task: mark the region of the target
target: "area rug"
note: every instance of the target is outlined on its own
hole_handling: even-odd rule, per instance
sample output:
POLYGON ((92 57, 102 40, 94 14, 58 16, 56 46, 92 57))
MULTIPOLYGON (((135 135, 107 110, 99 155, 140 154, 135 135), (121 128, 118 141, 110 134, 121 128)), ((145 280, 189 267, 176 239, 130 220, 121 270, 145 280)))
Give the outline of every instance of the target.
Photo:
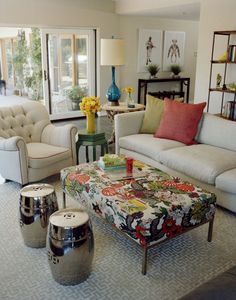
MULTIPOLYGON (((47 261, 46 249, 35 249, 26 247, 23 242, 19 228, 18 213, 20 186, 16 183, 8 182, 0 186, 0 201, 1 205, 0 214, 0 299, 28 300, 71 299, 114 299, 134 299, 167 300, 178 299, 201 284, 221 273, 236 264, 236 218, 234 214, 219 208, 217 209, 213 234, 213 241, 208 244, 207 239, 208 225, 204 225, 150 250, 149 254, 147 275, 142 276, 141 269, 142 252, 136 244, 116 232, 108 225, 92 214, 90 216, 92 221, 95 238, 95 254, 92 272, 87 281, 75 286, 61 286, 53 280, 47 261)), ((46 181, 55 186, 60 207, 62 202, 59 177, 53 177, 46 181)), ((67 205, 75 207, 79 206, 76 201, 69 199, 67 205)))

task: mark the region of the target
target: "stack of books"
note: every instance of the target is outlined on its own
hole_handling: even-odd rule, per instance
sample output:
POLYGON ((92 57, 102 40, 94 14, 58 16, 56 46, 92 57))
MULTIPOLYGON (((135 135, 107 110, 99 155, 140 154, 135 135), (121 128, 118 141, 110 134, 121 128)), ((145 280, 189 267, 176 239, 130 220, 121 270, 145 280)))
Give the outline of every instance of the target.
POLYGON ((119 156, 115 154, 105 154, 102 158, 101 156, 98 162, 99 167, 103 169, 104 170, 111 170, 122 169, 126 168, 126 161, 125 156, 119 156))

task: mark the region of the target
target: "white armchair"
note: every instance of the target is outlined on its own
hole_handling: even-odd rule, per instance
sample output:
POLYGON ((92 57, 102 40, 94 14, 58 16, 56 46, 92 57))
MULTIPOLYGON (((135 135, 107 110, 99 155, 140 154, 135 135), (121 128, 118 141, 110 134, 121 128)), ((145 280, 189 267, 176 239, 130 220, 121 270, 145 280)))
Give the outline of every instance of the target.
POLYGON ((20 105, 9 107, 0 107, 0 173, 3 178, 15 181, 23 185, 32 182, 40 180, 54 174, 59 173, 62 168, 76 164, 76 156, 75 137, 78 129, 72 124, 57 127, 51 124, 47 110, 41 103, 30 101, 20 105))

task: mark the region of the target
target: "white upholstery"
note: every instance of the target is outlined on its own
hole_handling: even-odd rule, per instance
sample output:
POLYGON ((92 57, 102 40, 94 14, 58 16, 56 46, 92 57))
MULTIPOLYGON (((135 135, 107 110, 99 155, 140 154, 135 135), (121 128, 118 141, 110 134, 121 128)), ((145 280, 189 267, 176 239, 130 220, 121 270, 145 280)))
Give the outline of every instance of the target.
POLYGON ((160 160, 160 152, 170 149, 183 146, 185 145, 183 143, 171 140, 155 138, 154 139, 152 134, 135 134, 129 136, 121 137, 119 140, 119 144, 121 148, 124 148, 128 150, 134 151, 138 153, 143 154, 147 156, 156 160, 160 160), (142 143, 140 143, 140 139, 142 139, 142 143), (146 151, 148 147, 149 151, 146 151))
POLYGON ((202 144, 186 146, 176 144, 168 149, 168 144, 165 139, 157 139, 148 135, 140 135, 139 132, 145 112, 140 112, 115 115, 116 152, 133 157, 171 174, 182 178, 215 193, 217 197, 217 203, 222 206, 236 213, 236 123, 231 121, 222 119, 213 115, 205 113, 204 114, 198 128, 198 132, 195 139, 202 144))
POLYGON ((197 141, 200 143, 206 144, 230 150, 236 151, 236 122, 231 121, 221 118, 217 117, 217 116, 205 113, 203 116, 201 124, 201 129, 197 137, 197 141))
POLYGON ((48 114, 45 107, 39 103, 34 101, 30 101, 13 107, 0 107, 0 172, 3 177, 23 184, 39 180, 56 173, 60 172, 61 168, 76 164, 75 136, 77 132, 77 128, 71 124, 60 127, 53 126, 50 122, 48 114))
POLYGON ((227 150, 221 148, 203 144, 197 144, 199 145, 186 146, 165 151, 160 154, 160 161, 165 165, 170 168, 190 176, 200 181, 205 182, 209 184, 215 184, 215 180, 218 175, 228 170, 236 167, 236 152, 227 150))
POLYGON ((236 168, 229 170, 219 175, 216 179, 216 187, 223 191, 230 193, 236 194, 236 168))

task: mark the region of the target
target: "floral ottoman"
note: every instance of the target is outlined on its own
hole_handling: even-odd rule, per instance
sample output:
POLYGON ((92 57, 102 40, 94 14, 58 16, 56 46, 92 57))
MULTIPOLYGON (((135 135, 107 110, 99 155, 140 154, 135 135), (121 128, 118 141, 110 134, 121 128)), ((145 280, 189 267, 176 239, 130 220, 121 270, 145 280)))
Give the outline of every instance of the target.
POLYGON ((172 238, 207 222, 209 222, 208 241, 211 241, 216 202, 215 195, 189 183, 181 181, 179 178, 171 176, 159 170, 148 166, 135 160, 135 166, 142 171, 143 177, 125 179, 117 181, 112 181, 109 177, 106 172, 99 168, 96 162, 89 164, 82 164, 78 166, 66 168, 61 171, 61 176, 64 200, 65 207, 65 193, 73 197, 89 209, 94 211, 108 222, 140 245, 144 249, 143 256, 142 273, 146 275, 147 261, 147 252, 149 248, 161 242, 172 238))

